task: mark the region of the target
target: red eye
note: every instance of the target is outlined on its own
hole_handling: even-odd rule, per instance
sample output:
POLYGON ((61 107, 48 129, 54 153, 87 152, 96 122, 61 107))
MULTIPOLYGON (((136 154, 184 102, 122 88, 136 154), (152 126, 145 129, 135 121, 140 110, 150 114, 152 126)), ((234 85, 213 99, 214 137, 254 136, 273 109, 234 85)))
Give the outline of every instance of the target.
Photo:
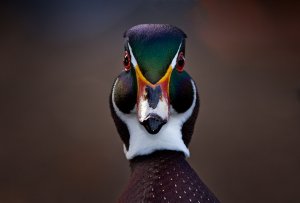
POLYGON ((177 59, 177 66, 176 67, 179 72, 182 72, 185 64, 185 59, 183 53, 184 52, 180 52, 177 59))
POLYGON ((123 63, 125 71, 129 71, 131 67, 130 56, 127 51, 125 51, 124 60, 123 58, 123 63))

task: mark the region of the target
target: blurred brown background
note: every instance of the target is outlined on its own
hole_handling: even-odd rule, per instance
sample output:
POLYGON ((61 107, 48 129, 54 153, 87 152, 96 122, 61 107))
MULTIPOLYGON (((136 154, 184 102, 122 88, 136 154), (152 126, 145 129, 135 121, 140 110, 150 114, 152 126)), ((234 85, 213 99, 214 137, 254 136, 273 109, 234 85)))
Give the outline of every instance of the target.
POLYGON ((144 23, 169 23, 182 28, 187 34, 187 61, 186 68, 196 81, 200 91, 201 103, 200 112, 191 146, 191 157, 189 161, 206 183, 224 203, 237 202, 300 202, 300 148, 300 47, 299 4, 282 1, 198 1, 194 0, 106 1, 63 0, 59 1, 41 1, 35 0, 23 1, 14 0, 0 3, 0 90, 0 203, 114 202, 126 183, 129 173, 129 167, 122 150, 122 145, 110 116, 108 100, 113 80, 122 70, 123 42, 122 33, 133 25, 144 23))

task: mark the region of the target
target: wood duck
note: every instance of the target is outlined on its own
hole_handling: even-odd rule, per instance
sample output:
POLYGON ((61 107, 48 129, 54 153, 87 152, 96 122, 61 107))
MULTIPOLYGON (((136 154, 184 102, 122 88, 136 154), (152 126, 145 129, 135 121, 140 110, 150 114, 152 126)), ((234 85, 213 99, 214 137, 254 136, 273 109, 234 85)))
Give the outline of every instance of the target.
POLYGON ((184 69, 185 61, 185 44, 186 34, 178 28, 170 25, 152 24, 143 24, 132 27, 124 33, 125 43, 125 50, 123 63, 124 69, 114 82, 110 98, 110 108, 118 132, 124 144, 124 150, 126 157, 130 162, 132 172, 127 186, 119 198, 119 202, 137 203, 144 202, 199 202, 204 203, 219 202, 212 192, 208 189, 188 163, 185 158, 191 155, 188 148, 193 131, 199 108, 199 99, 195 83, 184 69))

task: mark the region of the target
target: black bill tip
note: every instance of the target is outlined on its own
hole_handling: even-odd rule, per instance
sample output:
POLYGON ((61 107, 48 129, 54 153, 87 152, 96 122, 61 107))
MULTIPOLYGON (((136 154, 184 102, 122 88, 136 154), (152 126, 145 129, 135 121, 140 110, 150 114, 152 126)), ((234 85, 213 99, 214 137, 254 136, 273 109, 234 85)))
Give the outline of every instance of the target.
POLYGON ((161 117, 156 114, 149 114, 147 118, 142 122, 141 123, 150 134, 157 134, 160 130, 163 125, 166 124, 167 121, 162 119, 161 117))

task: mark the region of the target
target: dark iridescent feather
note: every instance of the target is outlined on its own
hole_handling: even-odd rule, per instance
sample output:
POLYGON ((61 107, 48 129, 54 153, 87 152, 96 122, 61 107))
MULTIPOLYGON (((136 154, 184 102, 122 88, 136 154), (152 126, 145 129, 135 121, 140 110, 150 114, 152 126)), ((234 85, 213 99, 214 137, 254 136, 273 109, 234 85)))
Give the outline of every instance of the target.
POLYGON ((110 108, 112 117, 114 121, 118 132, 127 150, 128 150, 129 146, 129 141, 130 135, 128 129, 126 125, 117 115, 113 106, 112 95, 114 92, 114 101, 118 108, 124 112, 122 113, 128 113, 134 108, 136 101, 136 84, 134 78, 135 73, 131 73, 123 72, 115 79, 113 88, 112 89, 109 99, 110 108))
POLYGON ((125 32, 124 37, 127 38, 126 42, 129 42, 130 46, 144 76, 153 84, 157 82, 165 73, 177 51, 182 42, 184 45, 184 40, 186 37, 185 33, 179 29, 175 27, 170 25, 150 24, 141 25, 135 26, 125 32))
POLYGON ((174 70, 172 73, 170 80, 170 85, 169 89, 170 95, 170 102, 172 106, 176 111, 178 113, 182 113, 189 109, 193 101, 194 93, 191 78, 186 71, 180 72, 174 70))
POLYGON ((134 107, 136 103, 137 89, 135 71, 131 71, 127 72, 124 71, 118 76, 117 81, 114 86, 114 99, 115 103, 119 109, 121 111, 124 113, 129 114, 130 112, 134 107))

